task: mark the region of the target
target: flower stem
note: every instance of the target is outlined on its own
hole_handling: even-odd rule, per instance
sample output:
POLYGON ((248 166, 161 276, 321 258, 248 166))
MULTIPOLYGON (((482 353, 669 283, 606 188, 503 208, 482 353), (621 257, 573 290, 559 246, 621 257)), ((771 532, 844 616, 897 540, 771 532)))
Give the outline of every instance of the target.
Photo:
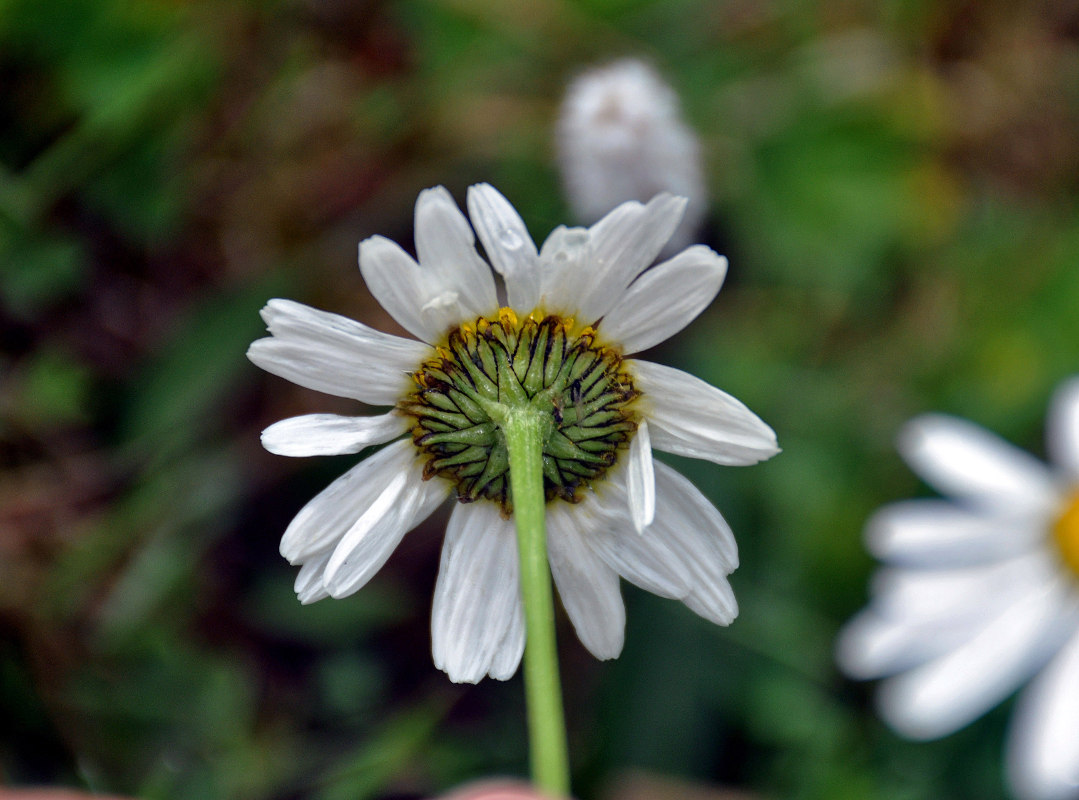
POLYGON ((526 625, 526 644, 524 656, 524 674, 533 782, 538 790, 557 799, 567 797, 569 790, 568 756, 555 636, 553 597, 547 552, 542 462, 543 443, 550 421, 532 407, 506 408, 505 416, 499 423, 506 441, 510 465, 509 473, 518 541, 521 591, 526 625))

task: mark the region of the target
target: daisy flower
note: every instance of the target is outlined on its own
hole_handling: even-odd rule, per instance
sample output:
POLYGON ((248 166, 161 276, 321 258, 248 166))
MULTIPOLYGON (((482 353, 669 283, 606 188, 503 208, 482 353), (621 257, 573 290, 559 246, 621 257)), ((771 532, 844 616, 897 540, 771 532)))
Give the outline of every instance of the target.
POLYGON ((847 673, 860 679, 887 676, 878 693, 880 714, 896 731, 913 739, 931 739, 947 735, 982 715, 1036 674, 1018 701, 1007 744, 1007 772, 1014 795, 1027 800, 1079 799, 1079 378, 1063 384, 1054 397, 1047 428, 1051 468, 970 422, 942 415, 917 417, 900 433, 899 451, 915 472, 949 499, 910 500, 884 507, 867 524, 867 544, 872 553, 888 565, 873 577, 870 606, 850 621, 838 639, 838 662, 847 673))
POLYGON ((662 190, 688 198, 686 213, 662 252, 672 253, 692 243, 706 211, 706 190, 697 135, 683 122, 678 96, 650 64, 630 57, 584 72, 570 83, 560 106, 555 141, 558 163, 571 209, 579 220, 588 224, 601 218, 608 210, 624 200, 646 200, 662 190))
POLYGON ((684 327, 712 301, 725 277, 726 259, 699 245, 649 269, 679 223, 686 201, 670 195, 621 205, 589 229, 557 227, 538 251, 517 212, 496 189, 481 183, 468 191, 469 222, 442 186, 421 192, 415 210, 416 259, 382 236, 360 243, 360 270, 373 296, 415 339, 402 338, 289 300, 272 299, 261 312, 271 335, 252 343, 247 355, 259 367, 310 389, 393 409, 376 416, 307 415, 284 420, 263 431, 262 444, 273 453, 292 456, 346 454, 385 444, 332 483, 300 511, 283 534, 281 554, 300 568, 295 588, 302 603, 353 594, 381 568, 404 535, 451 495, 458 500, 449 518, 433 600, 432 643, 434 663, 458 683, 512 676, 521 658, 525 639, 506 441, 490 413, 493 402, 523 403, 544 412, 543 476, 550 571, 567 614, 583 644, 601 660, 617 656, 622 648, 625 616, 619 576, 658 595, 677 599, 716 624, 729 624, 738 609, 726 577, 737 565, 736 541, 723 517, 689 481, 652 457, 652 448, 727 465, 750 465, 777 453, 775 433, 736 399, 682 371, 626 356, 656 345, 684 327), (501 276, 506 297, 501 300, 494 272, 501 276), (477 252, 474 228, 488 260, 477 252))

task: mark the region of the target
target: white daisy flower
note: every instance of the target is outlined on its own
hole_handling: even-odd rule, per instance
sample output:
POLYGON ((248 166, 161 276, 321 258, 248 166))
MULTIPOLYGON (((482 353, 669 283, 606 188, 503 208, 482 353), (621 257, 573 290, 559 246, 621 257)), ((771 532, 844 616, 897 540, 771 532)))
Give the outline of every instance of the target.
POLYGON ((262 313, 272 336, 253 342, 247 356, 261 368, 311 389, 395 409, 383 415, 354 417, 315 414, 283 420, 262 433, 269 451, 292 456, 356 453, 370 446, 386 444, 327 487, 297 514, 282 537, 281 553, 300 569, 295 588, 303 603, 355 593, 385 562, 404 536, 451 494, 461 501, 450 515, 432 607, 433 661, 456 682, 510 678, 522 657, 524 630, 505 442, 482 406, 492 397, 527 402, 551 415, 543 456, 550 568, 563 605, 583 644, 601 660, 617 656, 622 648, 625 616, 618 576, 664 597, 676 598, 713 623, 729 624, 738 609, 726 577, 737 565, 736 543, 725 520, 700 492, 674 470, 652 459, 652 448, 729 465, 753 464, 778 452, 774 432, 736 399, 679 370, 625 356, 658 344, 684 327, 712 301, 725 277, 726 259, 699 245, 648 269, 680 221, 686 201, 669 195, 621 205, 589 229, 558 227, 538 252, 518 214, 497 190, 483 183, 468 190, 468 210, 490 264, 477 254, 472 227, 442 186, 421 192, 414 212, 418 261, 385 237, 372 237, 360 245, 360 270, 372 294, 416 340, 383 333, 351 320, 283 299, 270 300, 262 313), (504 280, 507 301, 501 303, 492 267, 504 280))
POLYGON ((1018 702, 1007 746, 1008 776, 1014 794, 1025 800, 1061 800, 1079 797, 1079 379, 1072 379, 1057 390, 1047 428, 1052 468, 969 422, 943 415, 920 416, 905 427, 898 442, 902 456, 926 482, 950 498, 907 501, 884 507, 867 523, 867 544, 872 553, 888 565, 877 573, 871 585, 871 605, 847 624, 838 641, 838 662, 847 673, 860 679, 887 676, 878 695, 880 713, 900 734, 917 739, 933 739, 956 731, 998 704, 1026 680, 1037 674, 1018 702))

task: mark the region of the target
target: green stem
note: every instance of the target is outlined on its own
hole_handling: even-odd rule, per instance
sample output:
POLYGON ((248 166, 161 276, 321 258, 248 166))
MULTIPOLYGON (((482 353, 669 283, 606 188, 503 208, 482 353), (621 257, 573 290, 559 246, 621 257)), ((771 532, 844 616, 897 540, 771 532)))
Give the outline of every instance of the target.
POLYGON ((547 552, 542 462, 543 444, 551 419, 529 407, 504 408, 506 413, 499 423, 504 435, 510 463, 509 475, 518 540, 521 590, 526 624, 526 646, 524 656, 524 673, 533 781, 539 791, 556 798, 569 797, 568 757, 555 636, 553 596, 547 552))

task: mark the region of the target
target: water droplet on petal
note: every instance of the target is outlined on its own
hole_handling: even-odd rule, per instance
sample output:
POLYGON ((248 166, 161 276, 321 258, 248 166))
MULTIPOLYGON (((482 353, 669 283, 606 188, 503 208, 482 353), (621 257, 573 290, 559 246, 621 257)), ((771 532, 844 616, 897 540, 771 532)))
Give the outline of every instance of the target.
POLYGON ((499 242, 504 249, 512 251, 519 250, 523 245, 522 237, 514 230, 510 228, 503 228, 498 235, 499 242))

